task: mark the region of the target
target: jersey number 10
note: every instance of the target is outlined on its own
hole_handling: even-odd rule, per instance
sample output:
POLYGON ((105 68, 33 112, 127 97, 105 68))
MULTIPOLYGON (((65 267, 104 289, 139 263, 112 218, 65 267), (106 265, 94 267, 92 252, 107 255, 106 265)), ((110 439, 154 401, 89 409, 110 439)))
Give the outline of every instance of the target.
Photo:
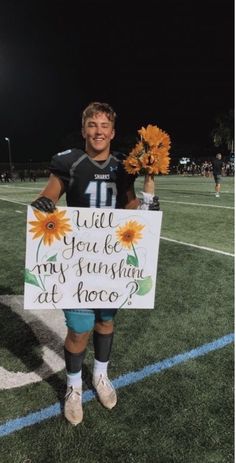
POLYGON ((90 196, 89 203, 90 201, 90 207, 111 208, 115 208, 116 202, 117 191, 116 184, 112 182, 105 182, 91 181, 88 186, 85 192, 87 194, 90 196))

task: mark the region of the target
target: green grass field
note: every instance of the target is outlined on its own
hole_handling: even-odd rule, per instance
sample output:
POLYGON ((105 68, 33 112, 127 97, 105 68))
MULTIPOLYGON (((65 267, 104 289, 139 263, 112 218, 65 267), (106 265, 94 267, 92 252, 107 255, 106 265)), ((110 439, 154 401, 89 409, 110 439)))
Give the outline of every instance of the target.
MULTIPOLYGON (((221 198, 214 198, 214 180, 208 178, 173 176, 156 177, 156 192, 159 196, 163 214, 155 305, 155 310, 128 310, 119 312, 116 319, 116 333, 109 370, 111 379, 123 378, 118 393, 118 405, 113 411, 107 411, 93 398, 84 404, 84 422, 75 428, 65 421, 61 413, 33 424, 30 416, 64 400, 65 374, 63 367, 39 380, 32 382, 33 375, 42 365, 42 338, 50 348, 56 350, 61 360, 62 338, 47 326, 42 315, 27 322, 22 307, 25 249, 26 207, 38 194, 46 182, 0 184, 1 249, 0 284, 1 303, 0 384, 0 436, 1 440, 0 463, 118 463, 232 463, 234 459, 234 347, 231 341, 221 346, 221 339, 234 332, 234 179, 230 177, 223 178, 221 198), (146 367, 148 374, 131 383, 127 380, 129 373, 138 372, 146 367), (24 417, 29 417, 29 424, 21 429, 11 430, 12 423, 21 423, 24 417), (152 373, 150 366, 164 361, 162 370, 152 373), (183 361, 172 365, 168 361, 183 353, 183 361), (200 356, 199 349, 210 343, 214 347, 200 356), (197 356, 189 359, 187 354, 195 348, 197 356), (20 377, 31 378, 20 386, 20 377), (4 436, 3 429, 9 429, 9 434, 4 436)), ((92 343, 88 349, 83 373, 85 390, 90 391, 93 359, 92 343)), ((143 188, 143 178, 136 180, 137 193, 143 188)), ((63 197, 59 205, 66 204, 63 197)))

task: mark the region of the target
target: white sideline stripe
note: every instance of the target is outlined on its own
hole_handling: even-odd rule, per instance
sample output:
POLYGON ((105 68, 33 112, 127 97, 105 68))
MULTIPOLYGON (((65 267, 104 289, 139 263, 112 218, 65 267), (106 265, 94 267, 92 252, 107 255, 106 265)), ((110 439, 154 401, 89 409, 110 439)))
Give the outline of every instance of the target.
POLYGON ((0 197, 0 200, 13 203, 15 204, 28 206, 28 204, 26 203, 16 202, 18 201, 11 200, 7 198, 0 197))
POLYGON ((42 188, 36 187, 25 187, 17 186, 17 187, 6 185, 5 186, 1 185, 0 186, 0 187, 4 188, 8 188, 14 190, 14 191, 18 189, 23 189, 30 190, 41 191, 42 188))
POLYGON ((164 202, 176 204, 191 205, 202 207, 209 207, 218 208, 229 209, 233 209, 234 211, 234 207, 226 206, 215 205, 207 204, 195 203, 187 202, 177 201, 167 200, 161 199, 160 202, 164 202))
MULTIPOLYGON (((179 191, 178 189, 178 193, 180 193, 180 191, 186 193, 191 192, 191 193, 200 194, 202 193, 212 195, 210 196, 215 195, 215 192, 211 190, 202 190, 200 191, 196 189, 193 189, 191 190, 187 188, 184 188, 184 184, 183 186, 182 184, 182 189, 179 191)), ((161 190, 168 190, 171 192, 176 192, 176 187, 177 189, 181 185, 169 184, 171 186, 159 186, 157 187, 158 191, 161 190)), ((225 190, 221 192, 222 195, 227 194, 233 194, 233 191, 231 191, 225 190)), ((196 184, 194 185, 198 185, 200 184, 196 184)))
MULTIPOLYGON (((234 257, 234 254, 229 253, 211 248, 206 247, 202 246, 195 245, 190 243, 187 243, 180 241, 164 237, 161 236, 160 238, 164 240, 173 242, 187 246, 209 251, 225 255, 228 255, 234 257)), ((24 203, 20 203, 9 199, 0 197, 0 200, 6 201, 14 203, 28 206, 28 204, 24 203)))
POLYGON ((208 251, 225 255, 233 257, 235 256, 234 254, 226 252, 212 248, 197 245, 180 241, 168 238, 161 236, 160 238, 166 241, 168 241, 176 243, 187 246, 208 251))

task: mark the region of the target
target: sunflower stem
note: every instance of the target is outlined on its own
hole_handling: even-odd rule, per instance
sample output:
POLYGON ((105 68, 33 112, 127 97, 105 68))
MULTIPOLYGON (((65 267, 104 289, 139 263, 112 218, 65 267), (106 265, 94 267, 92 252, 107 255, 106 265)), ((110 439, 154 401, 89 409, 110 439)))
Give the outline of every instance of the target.
POLYGON ((42 242, 43 238, 44 237, 42 237, 38 245, 38 246, 36 254, 36 261, 38 264, 38 259, 40 246, 42 242))
POLYGON ((40 275, 39 274, 39 279, 41 283, 42 287, 41 289, 44 291, 46 291, 45 285, 44 284, 40 275))
MULTIPOLYGON (((38 263, 39 252, 40 246, 43 240, 43 237, 42 237, 38 245, 38 246, 36 254, 36 262, 38 263)), ((38 275, 40 281, 42 286, 43 291, 47 291, 46 290, 45 286, 40 275, 38 275)))
POLYGON ((138 267, 139 264, 138 257, 135 249, 133 243, 132 244, 132 248, 136 259, 137 265, 138 267))

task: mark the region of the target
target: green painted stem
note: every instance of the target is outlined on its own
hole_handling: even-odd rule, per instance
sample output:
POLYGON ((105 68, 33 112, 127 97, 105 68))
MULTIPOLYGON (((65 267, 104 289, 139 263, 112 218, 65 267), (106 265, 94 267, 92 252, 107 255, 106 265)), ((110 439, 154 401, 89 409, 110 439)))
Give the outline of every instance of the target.
POLYGON ((137 254, 134 247, 133 243, 132 242, 132 247, 137 263, 137 267, 139 264, 139 262, 137 254))
MULTIPOLYGON (((36 254, 36 261, 38 264, 39 251, 41 243, 42 243, 43 237, 42 237, 38 245, 37 251, 36 254)), ((42 280, 42 279, 40 275, 38 275, 40 282, 41 282, 43 291, 46 291, 46 289, 42 280)))

